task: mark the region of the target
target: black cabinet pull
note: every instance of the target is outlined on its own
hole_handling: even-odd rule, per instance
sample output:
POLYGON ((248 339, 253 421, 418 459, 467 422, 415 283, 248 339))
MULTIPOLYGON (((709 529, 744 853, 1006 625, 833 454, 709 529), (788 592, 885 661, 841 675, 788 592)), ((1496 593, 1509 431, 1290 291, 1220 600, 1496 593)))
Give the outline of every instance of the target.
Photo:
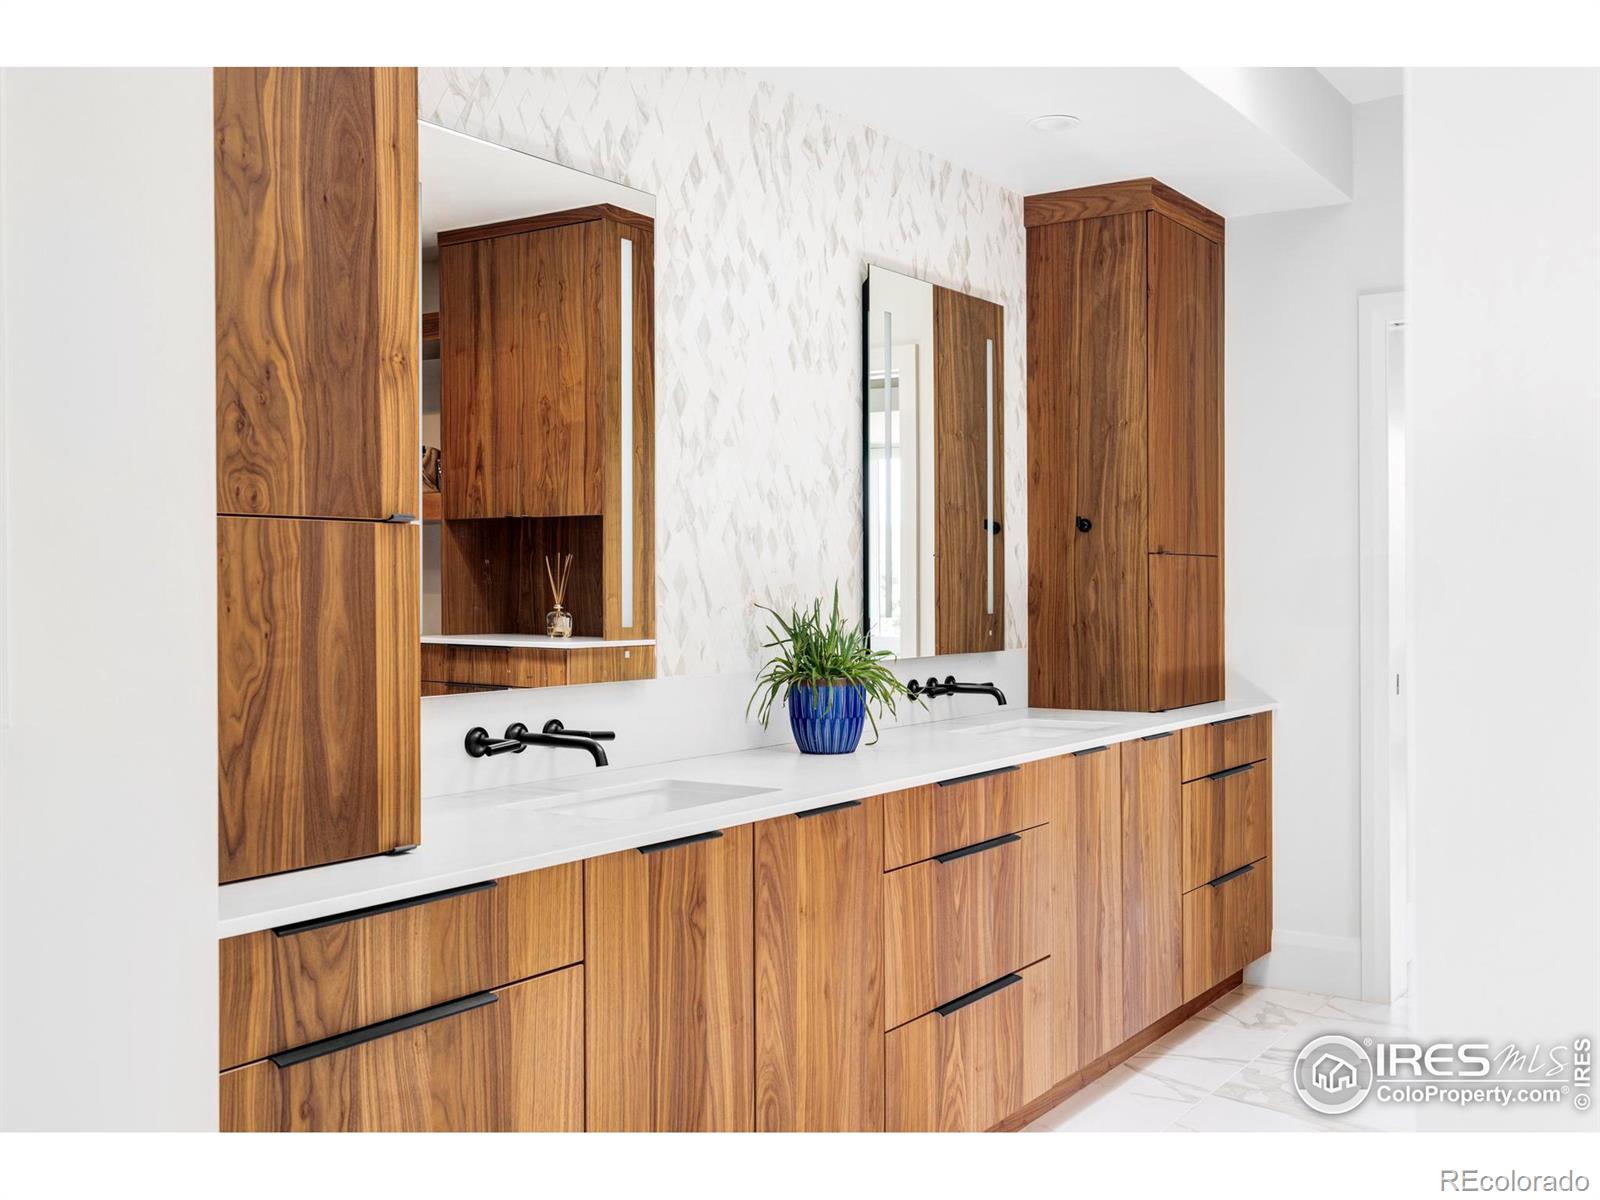
POLYGON ((1253 871, 1255 864, 1252 863, 1229 872, 1210 881, 1207 886, 1216 888, 1236 878, 1253 871))
POLYGON ((1110 748, 1108 744, 1071 752, 1073 757, 1079 757, 1091 755, 1107 751, 1110 748))
POLYGON ((947 1017, 967 1006, 977 1002, 1004 989, 1022 981, 1021 974, 1012 973, 978 988, 934 1009, 935 1013, 942 1017, 947 1017))
POLYGON ((1208 780, 1220 780, 1252 770, 1257 763, 1252 762, 1247 764, 1218 771, 1204 777, 1208 780))
POLYGON ((285 1068, 491 1004, 498 1000, 498 995, 493 991, 475 994, 304 1045, 300 1047, 268 1056, 271 1062, 280 1069, 285 1068))
POLYGON ((454 897, 497 888, 495 879, 483 882, 432 892, 341 913, 280 926, 272 930, 277 937, 286 937, 314 930, 454 897))
POLYGON ((942 854, 934 856, 935 861, 943 864, 999 847, 1021 841, 1021 836, 1018 832, 997 837, 942 854))
POLYGON ((938 781, 936 786, 943 787, 954 786, 981 779, 1019 771, 1020 767, 1016 765, 1012 765, 960 776, 938 781))
POLYGON ((668 850, 683 846, 721 838, 723 834, 719 829, 707 832, 668 840, 638 847, 638 852, 642 854, 649 854, 668 850))
POLYGON ((383 523, 402 524, 408 524, 413 522, 417 519, 414 514, 400 513, 394 513, 384 519, 383 523))
POLYGON ((1175 731, 1168 731, 1160 733, 1154 734, 1141 737, 1141 741, 1148 742, 1165 739, 1174 736, 1175 731))
POLYGON ((802 819, 862 806, 862 800, 851 800, 823 806, 794 814, 797 819, 802 819))
POLYGON ((1086 533, 1090 531, 1092 527, 1092 521, 1087 517, 1081 515, 1076 517, 1075 525, 1078 532, 1082 533, 1086 533))
POLYGON ((1208 727, 1218 727, 1237 723, 1248 720, 1256 714, 1246 714, 1246 715, 1231 717, 1211 722, 1208 727))

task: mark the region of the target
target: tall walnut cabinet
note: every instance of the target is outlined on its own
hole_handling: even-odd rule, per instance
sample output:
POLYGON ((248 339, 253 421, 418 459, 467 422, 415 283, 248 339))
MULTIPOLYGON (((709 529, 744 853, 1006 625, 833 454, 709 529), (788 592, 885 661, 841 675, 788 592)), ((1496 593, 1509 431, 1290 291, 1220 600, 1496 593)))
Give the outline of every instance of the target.
POLYGON ((409 68, 341 69, 223 68, 214 73, 219 677, 219 872, 225 882, 383 852, 419 842, 419 472, 416 70, 409 68))
POLYGON ((1045 707, 1155 711, 1218 700, 1223 697, 1223 445, 1222 440, 1223 220, 1154 179, 1027 197, 1030 700, 1045 707))

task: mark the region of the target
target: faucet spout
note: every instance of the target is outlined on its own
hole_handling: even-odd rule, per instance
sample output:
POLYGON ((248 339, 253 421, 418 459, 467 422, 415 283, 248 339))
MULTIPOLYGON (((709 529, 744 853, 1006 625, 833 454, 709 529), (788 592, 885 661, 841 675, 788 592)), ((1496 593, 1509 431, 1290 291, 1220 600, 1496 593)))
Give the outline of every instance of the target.
POLYGON ((540 745, 581 749, 589 753, 593 759, 596 767, 608 766, 608 758, 603 747, 599 745, 599 738, 614 739, 615 733, 610 731, 568 731, 563 728, 558 720, 550 720, 541 732, 533 732, 520 722, 507 726, 504 739, 523 745, 540 745))

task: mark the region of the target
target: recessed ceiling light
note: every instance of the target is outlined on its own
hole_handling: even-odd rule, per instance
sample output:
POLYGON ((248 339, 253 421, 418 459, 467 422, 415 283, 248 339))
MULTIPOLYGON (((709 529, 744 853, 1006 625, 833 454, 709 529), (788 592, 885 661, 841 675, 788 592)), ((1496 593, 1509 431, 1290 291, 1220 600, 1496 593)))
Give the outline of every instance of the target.
POLYGON ((1072 129, 1080 124, 1080 118, 1074 115, 1061 113, 1038 115, 1030 119, 1029 123, 1031 127, 1040 132, 1062 132, 1072 129))

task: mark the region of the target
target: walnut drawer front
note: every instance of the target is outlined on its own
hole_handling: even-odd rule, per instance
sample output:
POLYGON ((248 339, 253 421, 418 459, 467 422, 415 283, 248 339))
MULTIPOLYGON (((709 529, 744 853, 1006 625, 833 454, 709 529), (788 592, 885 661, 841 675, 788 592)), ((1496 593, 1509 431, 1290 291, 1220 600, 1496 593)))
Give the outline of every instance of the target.
POLYGON ((224 1069, 575 963, 583 957, 581 864, 573 863, 228 939, 220 944, 220 1065, 224 1069))
POLYGON ((577 965, 502 988, 464 997, 350 1034, 226 1071, 220 1077, 220 1125, 224 1132, 336 1131, 453 1132, 534 1131, 581 1131, 584 1127, 584 967, 577 965))
POLYGON ((1265 858, 1183 895, 1183 957, 1185 1002, 1195 997, 1268 952, 1271 947, 1272 915, 1271 858, 1265 858))
POLYGON ((1187 892, 1245 865, 1266 857, 1271 847, 1271 762, 1265 760, 1221 771, 1215 775, 1182 785, 1183 831, 1183 890, 1187 892))
POLYGON ((1182 778, 1186 782, 1237 766, 1268 758, 1271 752, 1271 712, 1239 717, 1182 730, 1182 778))
POLYGON ((886 1125, 890 1131, 986 1131, 1052 1085, 1050 960, 1046 959, 995 980, 972 993, 888 1033, 886 1040, 886 1125))
POLYGON ((1039 779, 1039 763, 962 776, 884 796, 884 869, 891 870, 992 838, 1048 822, 1048 790, 1039 779))
POLYGON ((1039 826, 966 846, 884 875, 885 1029, 891 1029, 1049 953, 1049 826, 1039 826))

